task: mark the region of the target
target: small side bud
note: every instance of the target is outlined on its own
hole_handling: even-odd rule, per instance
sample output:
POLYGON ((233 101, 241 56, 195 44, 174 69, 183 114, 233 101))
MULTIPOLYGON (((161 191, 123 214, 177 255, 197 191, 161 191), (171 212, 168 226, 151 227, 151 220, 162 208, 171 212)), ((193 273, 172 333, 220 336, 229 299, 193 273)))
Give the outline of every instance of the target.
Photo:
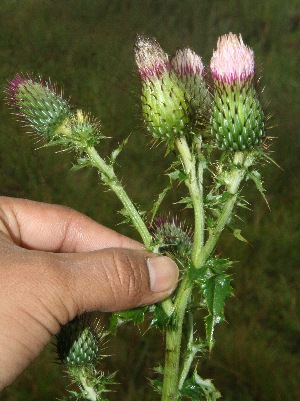
POLYGON ((242 151, 252 149, 258 147, 262 142, 265 135, 264 115, 254 85, 254 51, 244 44, 241 36, 237 37, 235 34, 230 33, 219 38, 216 51, 214 51, 210 64, 210 68, 214 83, 214 100, 211 121, 211 131, 216 140, 217 146, 221 149, 233 151, 242 151))
POLYGON ((160 253, 168 253, 172 254, 177 257, 181 258, 190 255, 192 247, 192 237, 191 230, 185 227, 185 226, 177 217, 165 216, 157 216, 154 220, 152 225, 150 229, 155 243, 160 253))
POLYGON ((82 112, 82 110, 78 109, 70 121, 69 125, 71 133, 71 138, 72 146, 79 150, 83 150, 87 147, 91 147, 96 145, 103 138, 105 138, 101 134, 101 124, 96 120, 91 118, 91 116, 82 112))

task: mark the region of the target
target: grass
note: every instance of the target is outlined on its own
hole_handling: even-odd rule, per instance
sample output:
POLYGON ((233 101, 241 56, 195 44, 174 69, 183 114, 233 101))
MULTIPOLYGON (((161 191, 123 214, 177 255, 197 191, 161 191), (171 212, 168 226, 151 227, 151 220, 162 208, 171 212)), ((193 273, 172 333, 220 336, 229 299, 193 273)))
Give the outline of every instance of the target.
MULTIPOLYGON (((219 249, 221 254, 239 262, 234 265, 235 298, 230 299, 226 310, 228 323, 220 326, 217 331, 218 340, 211 357, 201 362, 203 377, 214 377, 214 382, 222 391, 224 401, 292 401, 299 399, 300 363, 299 349, 300 343, 299 295, 300 291, 299 158, 300 136, 298 120, 300 99, 299 45, 300 41, 300 10, 296 0, 246 0, 242 2, 235 0, 139 1, 51 0, 1 0, 0 11, 1 94, 9 78, 21 71, 49 78, 63 88, 67 97, 71 95, 73 103, 101 119, 104 134, 112 138, 102 144, 101 154, 107 154, 121 141, 130 134, 126 151, 121 155, 119 171, 128 191, 144 210, 148 208, 152 200, 163 187, 166 178, 151 167, 158 165, 163 173, 166 166, 163 149, 156 147, 149 151, 149 139, 141 126, 139 102, 139 83, 135 73, 132 47, 136 32, 156 37, 170 54, 179 46, 190 45, 208 64, 218 36, 229 31, 242 34, 245 42, 254 48, 259 63, 262 67, 262 82, 266 85, 262 96, 274 116, 270 121, 270 135, 277 138, 272 146, 274 157, 283 171, 272 165, 265 165, 264 174, 271 213, 250 183, 245 189, 251 201, 253 212, 242 212, 241 228, 252 246, 247 246, 226 235, 219 249)), ((70 172, 72 154, 53 153, 51 148, 35 149, 41 145, 27 135, 13 119, 1 96, 0 119, 0 182, 2 194, 68 205, 128 235, 135 235, 123 225, 117 226, 121 218, 115 212, 120 206, 98 183, 96 174, 90 171, 70 172)), ((158 336, 141 335, 133 328, 127 326, 112 346, 113 359, 107 363, 110 370, 118 369, 118 380, 122 383, 110 400, 152 400, 156 397, 145 390, 144 376, 151 377, 151 368, 159 363, 161 352, 156 346, 158 336)), ((52 363, 55 357, 51 347, 8 389, 1 394, 1 400, 52 400, 64 394, 64 382, 59 365, 52 363)))

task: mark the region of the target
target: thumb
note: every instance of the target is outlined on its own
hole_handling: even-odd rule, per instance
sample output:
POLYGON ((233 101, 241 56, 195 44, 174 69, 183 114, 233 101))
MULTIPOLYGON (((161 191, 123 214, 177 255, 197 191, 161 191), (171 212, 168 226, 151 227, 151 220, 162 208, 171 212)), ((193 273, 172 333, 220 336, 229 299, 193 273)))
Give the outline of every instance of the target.
POLYGON ((60 254, 60 271, 63 275, 68 290, 61 295, 61 299, 68 304, 68 294, 72 294, 72 302, 76 309, 71 315, 97 309, 103 311, 113 311, 132 308, 147 304, 158 302, 170 295, 177 285, 178 275, 178 269, 175 263, 168 257, 155 255, 146 251, 122 248, 108 248, 97 251, 78 254, 60 254))
POLYGON ((61 325, 66 323, 82 312, 91 310, 112 311, 131 308, 160 301, 168 296, 176 287, 178 276, 178 268, 172 260, 163 256, 157 256, 142 250, 122 248, 106 248, 98 251, 60 254, 21 249, 4 238, 0 244, 0 273, 1 281, 0 304, 1 327, 0 334, 0 365, 6 368, 0 370, 0 391, 17 377, 43 349, 53 334, 57 333, 61 325))

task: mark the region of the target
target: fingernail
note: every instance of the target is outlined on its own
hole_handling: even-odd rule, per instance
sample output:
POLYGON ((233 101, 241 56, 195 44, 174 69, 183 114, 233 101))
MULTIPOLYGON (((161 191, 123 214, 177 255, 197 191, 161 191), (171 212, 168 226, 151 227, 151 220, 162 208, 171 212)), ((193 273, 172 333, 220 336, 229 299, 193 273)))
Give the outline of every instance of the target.
POLYGON ((157 293, 162 292, 170 291, 175 288, 178 280, 179 271, 177 266, 175 262, 171 259, 167 257, 163 256, 156 256, 158 257, 148 258, 147 263, 149 272, 150 282, 150 287, 152 291, 157 293))

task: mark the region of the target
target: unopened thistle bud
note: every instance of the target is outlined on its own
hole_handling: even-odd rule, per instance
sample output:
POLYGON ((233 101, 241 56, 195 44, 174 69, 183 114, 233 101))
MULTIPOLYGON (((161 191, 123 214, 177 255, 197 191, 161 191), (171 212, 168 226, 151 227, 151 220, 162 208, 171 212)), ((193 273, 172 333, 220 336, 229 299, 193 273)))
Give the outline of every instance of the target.
POLYGON ((99 358, 99 343, 103 334, 96 325, 93 325, 89 318, 84 315, 82 317, 78 317, 66 325, 62 326, 60 333, 57 336, 57 353, 61 362, 71 367, 74 366, 84 366, 95 363, 99 358))
POLYGON ((213 54, 210 65, 212 75, 214 83, 214 100, 211 121, 211 131, 216 140, 217 145, 220 149, 241 151, 255 148, 261 144, 265 135, 264 126, 264 115, 254 85, 254 51, 244 44, 241 35, 239 38, 235 35, 230 33, 219 38, 217 45, 217 49, 213 54))
POLYGON ((16 108, 18 113, 24 121, 26 125, 28 125, 36 132, 45 138, 51 140, 58 135, 59 135, 60 131, 64 131, 68 121, 72 117, 71 108, 68 103, 59 95, 51 84, 40 80, 34 80, 18 75, 16 75, 14 79, 10 81, 6 91, 8 95, 10 103, 16 108))
POLYGON ((143 115, 147 128, 155 139, 169 141, 186 133, 189 124, 188 107, 183 89, 176 81, 178 79, 172 79, 169 60, 167 55, 162 49, 157 41, 153 38, 149 38, 142 36, 138 36, 135 45, 135 58, 136 62, 142 82, 142 109, 143 115))
POLYGON ((102 137, 100 133, 100 124, 86 115, 80 110, 74 112, 68 102, 64 99, 50 83, 40 80, 35 80, 17 75, 10 83, 6 91, 10 104, 17 109, 17 113, 31 129, 53 144, 59 144, 65 147, 74 148, 79 151, 84 151, 86 147, 94 146, 102 137))
POLYGON ((189 117, 196 122, 207 109, 210 102, 209 97, 204 78, 204 66, 200 57, 194 51, 189 48, 183 48, 177 50, 170 60, 171 69, 178 79, 178 83, 182 85, 188 107, 189 117))
POLYGON ((155 218, 151 227, 151 231, 153 236, 154 242, 157 244, 158 250, 161 254, 167 252, 176 256, 177 257, 182 257, 190 255, 192 246, 192 237, 190 229, 187 229, 183 223, 179 221, 178 217, 164 216, 160 216, 155 218))

